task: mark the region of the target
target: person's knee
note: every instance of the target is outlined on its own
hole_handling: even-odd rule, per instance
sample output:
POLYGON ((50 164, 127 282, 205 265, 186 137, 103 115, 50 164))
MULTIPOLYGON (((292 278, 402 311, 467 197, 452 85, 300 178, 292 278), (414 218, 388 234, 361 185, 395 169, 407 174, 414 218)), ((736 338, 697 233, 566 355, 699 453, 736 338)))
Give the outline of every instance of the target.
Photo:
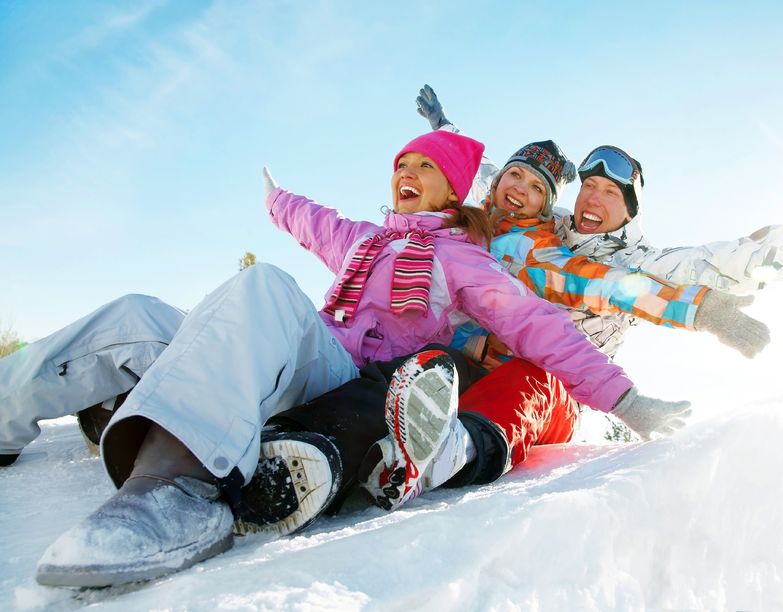
POLYGON ((260 262, 247 268, 240 273, 240 279, 243 275, 249 279, 252 278, 262 282, 279 282, 290 283, 294 281, 291 276, 280 268, 270 263, 260 262))
POLYGON ((113 301, 110 305, 121 312, 130 314, 135 313, 147 315, 156 320, 173 320, 179 322, 184 318, 184 312, 178 308, 167 303, 156 297, 143 294, 127 294, 113 301))
POLYGON ((300 294, 301 290, 293 277, 275 265, 267 263, 257 263, 239 273, 237 283, 248 283, 247 287, 252 287, 254 292, 264 294, 286 296, 292 309, 296 305, 295 294, 300 294))
POLYGON ((108 303, 105 307, 127 311, 148 311, 164 304, 159 298, 142 294, 126 294, 108 303))

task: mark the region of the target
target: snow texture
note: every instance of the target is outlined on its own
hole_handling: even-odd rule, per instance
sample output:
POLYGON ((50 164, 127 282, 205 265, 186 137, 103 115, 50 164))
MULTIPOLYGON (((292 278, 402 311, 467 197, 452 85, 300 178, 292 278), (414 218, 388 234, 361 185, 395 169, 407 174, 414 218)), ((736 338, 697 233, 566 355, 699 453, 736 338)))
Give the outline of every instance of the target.
POLYGON ((45 588, 34 583, 35 564, 47 546, 65 530, 94 509, 114 491, 98 459, 88 454, 73 418, 44 423, 43 432, 12 468, 0 470, 0 577, 0 599, 3 609, 73 610, 90 604, 100 609, 245 610, 520 610, 738 609, 783 610, 783 481, 778 469, 783 428, 783 396, 694 423, 674 436, 645 443, 606 446, 577 444, 537 448, 525 464, 493 485, 429 493, 393 513, 355 505, 347 514, 318 521, 302 535, 275 540, 262 534, 238 538, 234 549, 183 572, 143 584, 96 590, 45 588))
POLYGON ((498 610, 783 610, 783 483, 781 451, 783 436, 783 392, 780 384, 783 286, 765 288, 746 312, 770 325, 773 341, 759 356, 749 361, 706 334, 667 330, 641 324, 630 333, 618 359, 643 393, 671 400, 692 399, 694 414, 687 427, 670 438, 622 445, 599 445, 607 421, 601 413, 587 412, 575 439, 589 442, 535 449, 523 465, 490 486, 429 492, 392 513, 354 503, 347 514, 320 519, 300 535, 278 539, 262 533, 238 538, 233 549, 188 570, 144 584, 83 591, 39 586, 34 579, 36 563, 48 546, 112 495, 113 489, 99 459, 90 456, 72 417, 42 423, 42 434, 10 468, 0 468, 0 610, 73 610, 88 606, 112 610, 343 610, 498 610))

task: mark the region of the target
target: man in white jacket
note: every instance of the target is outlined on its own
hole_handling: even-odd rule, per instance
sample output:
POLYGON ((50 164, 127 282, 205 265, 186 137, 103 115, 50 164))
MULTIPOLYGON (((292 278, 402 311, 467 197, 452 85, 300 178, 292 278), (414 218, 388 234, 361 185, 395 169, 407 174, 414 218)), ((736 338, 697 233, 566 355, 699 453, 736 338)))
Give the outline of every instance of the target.
MULTIPOLYGON (((555 230, 562 241, 572 252, 611 266, 640 270, 666 279, 676 284, 697 284, 737 295, 762 289, 767 281, 783 279, 783 225, 766 226, 747 237, 692 247, 656 248, 643 236, 639 215, 641 195, 644 180, 641 164, 619 148, 602 145, 591 151, 579 167, 579 175, 582 185, 574 206, 573 214, 562 208, 555 208, 555 230)), ((614 357, 628 328, 635 322, 634 316, 625 313, 599 315, 583 309, 569 309, 574 324, 605 354, 614 357)), ((428 120, 432 128, 459 131, 445 116, 441 103, 430 86, 424 85, 417 100, 418 112, 428 120)), ((479 204, 488 196, 493 177, 500 170, 492 161, 484 157, 470 193, 471 200, 479 204)), ((753 298, 746 298, 737 305, 748 305, 753 298)))

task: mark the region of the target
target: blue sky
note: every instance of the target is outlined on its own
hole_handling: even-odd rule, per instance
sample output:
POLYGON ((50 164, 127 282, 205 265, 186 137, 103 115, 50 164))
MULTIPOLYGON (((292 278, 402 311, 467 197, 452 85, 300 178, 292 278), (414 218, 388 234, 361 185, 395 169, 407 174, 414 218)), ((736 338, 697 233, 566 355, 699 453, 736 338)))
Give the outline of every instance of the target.
MULTIPOLYGON (((266 219, 260 170, 265 163, 281 185, 342 209, 349 217, 381 220, 380 206, 389 203, 390 162, 401 145, 430 126, 415 113, 415 97, 424 82, 432 85, 443 101, 448 117, 469 134, 485 142, 489 155, 500 163, 522 143, 552 137, 576 163, 595 145, 610 143, 625 147, 643 162, 647 183, 642 209, 647 235, 660 247, 733 238, 783 218, 778 184, 783 153, 783 39, 783 9, 774 2, 660 2, 641 7, 629 2, 395 2, 200 2, 0 1, 0 326, 11 324, 24 339, 43 336, 117 296, 134 291, 154 295, 186 309, 237 270, 237 261, 246 250, 291 272, 318 306, 331 278, 324 267, 266 219)), ((559 203, 570 208, 577 189, 569 187, 559 203)))

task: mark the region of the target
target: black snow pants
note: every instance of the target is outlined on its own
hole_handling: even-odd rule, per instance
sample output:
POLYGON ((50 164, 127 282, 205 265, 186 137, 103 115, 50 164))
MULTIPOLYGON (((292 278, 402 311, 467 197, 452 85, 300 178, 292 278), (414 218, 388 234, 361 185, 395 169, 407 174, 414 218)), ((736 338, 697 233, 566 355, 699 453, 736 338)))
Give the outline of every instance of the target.
MULTIPOLYGON (((335 444, 341 457, 343 471, 341 488, 328 512, 336 513, 342 504, 357 488, 357 476, 359 465, 370 447, 389 433, 385 420, 385 402, 389 384, 394 372, 410 355, 385 362, 372 362, 361 369, 359 377, 311 401, 275 415, 266 423, 288 431, 309 431, 323 434, 335 444)), ((459 418, 471 435, 477 448, 478 457, 452 479, 446 486, 460 486, 490 482, 504 473, 509 455, 508 444, 502 431, 483 416, 475 413, 461 412, 459 418)), ((435 344, 426 346, 422 350, 439 349, 447 352, 454 360, 458 374, 460 394, 485 374, 484 370, 474 365, 460 352, 451 348, 435 344)))

